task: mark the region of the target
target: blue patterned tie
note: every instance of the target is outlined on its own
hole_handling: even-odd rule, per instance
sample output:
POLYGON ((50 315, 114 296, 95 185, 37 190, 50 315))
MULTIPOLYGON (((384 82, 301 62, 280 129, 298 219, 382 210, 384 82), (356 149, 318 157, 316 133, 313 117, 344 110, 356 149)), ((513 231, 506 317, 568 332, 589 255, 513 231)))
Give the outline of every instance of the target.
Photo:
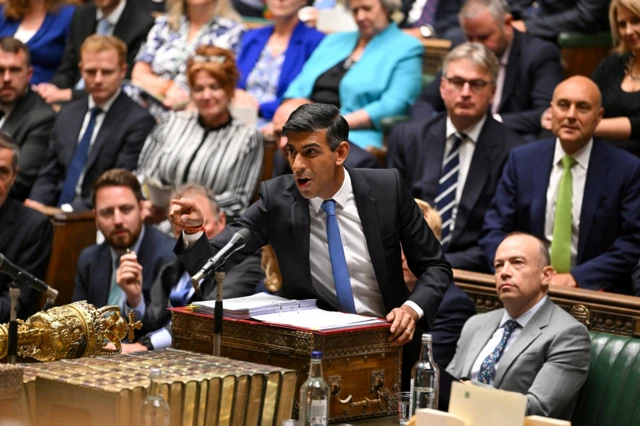
POLYGON ((187 286, 187 287, 180 289, 181 290, 176 289, 172 289, 169 296, 171 305, 173 307, 181 307, 187 305, 189 292, 190 292, 191 288, 187 286))
POLYGON ((102 111, 98 108, 91 108, 89 121, 86 129, 80 141, 77 146, 68 170, 60 197, 58 203, 58 207, 64 204, 70 203, 74 200, 75 196, 76 187, 81 176, 87 161, 92 137, 94 130, 97 115, 102 111))
POLYGON ((321 209, 327 214, 327 231, 328 247, 334 280, 340 312, 356 313, 350 280, 349 272, 347 267, 338 221, 335 214, 335 200, 327 200, 322 203, 321 209))
POLYGON ((451 230, 454 224, 453 215, 453 211, 456 204, 456 193, 458 185, 459 157, 460 146, 464 135, 454 134, 452 147, 446 155, 439 183, 437 196, 435 200, 436 208, 442 219, 441 246, 446 253, 451 240, 451 230))
POLYGON ((497 347, 488 355, 482 363, 480 369, 478 376, 478 381, 485 384, 490 384, 494 378, 496 373, 495 365, 500 359, 506 346, 508 340, 514 330, 520 326, 515 320, 508 320, 503 326, 504 332, 501 340, 497 347))
POLYGON ((423 26, 428 24, 432 24, 436 21, 437 7, 440 0, 427 0, 422 12, 421 16, 416 23, 415 26, 423 26))

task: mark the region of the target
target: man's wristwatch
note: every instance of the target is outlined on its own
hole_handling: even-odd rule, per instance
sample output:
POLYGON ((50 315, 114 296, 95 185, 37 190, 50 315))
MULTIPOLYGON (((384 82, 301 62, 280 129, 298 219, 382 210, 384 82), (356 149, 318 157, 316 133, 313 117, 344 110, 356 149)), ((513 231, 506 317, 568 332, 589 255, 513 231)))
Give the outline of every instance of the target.
POLYGON ((428 24, 419 27, 419 31, 422 37, 425 38, 434 38, 436 34, 434 29, 432 25, 428 24))
POLYGON ((147 334, 139 339, 138 338, 138 343, 144 346, 149 350, 153 350, 154 348, 149 336, 147 334))

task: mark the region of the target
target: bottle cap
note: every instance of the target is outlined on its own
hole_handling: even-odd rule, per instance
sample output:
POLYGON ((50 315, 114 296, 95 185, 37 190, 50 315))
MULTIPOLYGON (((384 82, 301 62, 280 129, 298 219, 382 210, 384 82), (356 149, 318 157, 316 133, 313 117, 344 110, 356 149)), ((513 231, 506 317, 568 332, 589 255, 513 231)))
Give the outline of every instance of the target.
POLYGON ((150 376, 152 379, 159 378, 161 375, 161 370, 158 368, 151 368, 150 371, 150 376))
POLYGON ((311 356, 312 359, 322 359, 322 351, 312 351, 311 356))
POLYGON ((427 333, 423 333, 425 334, 422 334, 422 339, 421 339, 423 343, 428 342, 432 342, 433 339, 431 334, 427 333))

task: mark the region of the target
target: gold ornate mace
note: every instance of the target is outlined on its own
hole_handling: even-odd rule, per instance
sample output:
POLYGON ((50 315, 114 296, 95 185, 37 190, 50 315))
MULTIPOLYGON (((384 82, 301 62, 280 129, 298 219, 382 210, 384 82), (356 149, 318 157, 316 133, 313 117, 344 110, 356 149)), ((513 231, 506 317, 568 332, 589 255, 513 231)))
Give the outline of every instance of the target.
MULTIPOLYGON (((129 323, 122 317, 118 306, 111 305, 98 309, 85 301, 81 301, 66 305, 52 308, 44 312, 38 312, 25 321, 19 320, 18 331, 18 344, 17 355, 24 357, 30 357, 42 361, 54 361, 60 359, 66 359, 116 354, 120 353, 122 348, 121 341, 128 335, 130 342, 134 337, 134 329, 140 329, 142 325, 139 321, 134 323, 134 312, 129 312, 129 323), (106 349, 105 345, 110 342, 115 346, 115 350, 106 349)), ((0 328, 0 359, 7 355, 8 347, 8 324, 2 324, 0 328)))

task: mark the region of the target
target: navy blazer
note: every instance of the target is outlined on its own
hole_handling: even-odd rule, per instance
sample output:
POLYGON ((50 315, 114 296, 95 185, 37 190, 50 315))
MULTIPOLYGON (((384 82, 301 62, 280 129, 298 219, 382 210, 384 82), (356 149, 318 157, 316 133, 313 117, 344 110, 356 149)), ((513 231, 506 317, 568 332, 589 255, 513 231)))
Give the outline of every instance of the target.
MULTIPOLYGON (((577 258, 577 265, 570 271, 581 288, 596 290, 606 290, 629 294, 634 293, 630 283, 630 275, 640 256, 640 159, 628 153, 596 139, 593 143, 587 174, 581 211, 577 258)), ((480 243, 491 266, 497 248, 508 233, 515 231, 526 232, 545 240, 546 197, 555 149, 555 139, 547 139, 525 145, 512 151, 498 186, 494 200, 486 214, 480 243)))
MULTIPOLYGON (((560 53, 558 47, 551 43, 520 32, 514 29, 514 37, 506 71, 500 106, 498 110, 504 124, 524 137, 527 141, 536 140, 542 129, 540 123, 540 116, 549 107, 555 86, 564 79, 560 59, 560 53)), ((440 85, 442 74, 441 71, 416 100, 411 111, 411 118, 421 120, 427 119, 433 116, 438 112, 445 111, 445 106, 440 94, 440 85)))
MULTIPOLYGON (((260 115, 265 118, 271 119, 282 100, 285 92, 289 85, 301 71, 304 64, 325 35, 314 28, 309 28, 302 22, 298 22, 291 36, 285 55, 278 81, 277 98, 273 101, 260 104, 260 115)), ((245 33, 242 39, 239 54, 236 62, 241 75, 237 87, 241 89, 246 89, 247 78, 253 69, 274 30, 274 26, 269 26, 251 30, 245 33)))
POLYGON ((634 291, 634 294, 639 295, 640 295, 640 261, 636 266, 633 271, 632 278, 633 287, 634 291))
MULTIPOLYGON (((106 241, 98 245, 91 246, 83 250, 78 259, 77 272, 73 296, 73 301, 85 300, 98 308, 107 305, 113 270, 113 265, 110 248, 106 241)), ((175 240, 159 231, 152 226, 145 225, 145 232, 137 256, 138 261, 143 268, 143 286, 142 291, 146 306, 150 306, 150 294, 153 283, 161 270, 166 264, 176 259, 173 250, 175 240)))
MULTIPOLYGON (((464 2, 463 0, 442 0, 437 3, 436 10, 435 22, 432 24, 438 38, 447 38, 451 30, 459 30, 459 23, 458 14, 464 2)), ((408 25, 406 21, 407 16, 412 7, 415 0, 402 0, 402 11, 405 16, 404 20, 401 24, 402 27, 407 27, 408 25)))
MULTIPOLYGON (((373 154, 365 150, 350 142, 349 143, 349 153, 345 161, 344 165, 353 168, 380 168, 380 164, 373 154)), ((277 177, 286 174, 291 174, 292 172, 289 163, 283 154, 279 149, 274 153, 272 177, 277 177)))
MULTIPOLYGON (((48 217, 8 197, 5 202, 0 205, 0 252, 11 262, 39 279, 44 279, 51 251, 53 229, 48 217)), ((20 286, 20 294, 18 306, 18 317, 25 320, 39 308, 40 294, 33 290, 28 286, 20 286)), ((0 323, 9 322, 11 301, 9 294, 9 288, 12 278, 5 274, 0 274, 0 323)))
MULTIPOLYGON (((115 168, 123 168, 129 170, 135 170, 139 156, 147 136, 155 125, 155 119, 143 108, 130 99, 125 93, 121 92, 108 110, 91 148, 84 170, 85 174, 82 184, 81 196, 70 203, 75 211, 91 209, 91 195, 92 185, 103 172, 115 168)), ((41 170, 30 194, 29 198, 48 206, 56 206, 64 184, 67 172, 79 140, 83 121, 88 108, 88 97, 67 103, 59 113, 52 132, 48 150, 41 170)))
MULTIPOLYGON (((60 5, 57 11, 47 13, 43 22, 32 38, 27 41, 26 45, 29 49, 33 71, 30 84, 38 84, 44 82, 49 82, 61 62, 68 37, 75 6, 71 5, 60 5)), ((0 9, 0 37, 14 36, 22 21, 21 19, 10 19, 5 16, 5 8, 3 5, 0 9)))
MULTIPOLYGON (((486 259, 478 244, 478 240, 486 212, 494 196, 501 173, 510 150, 525 143, 520 136, 488 115, 478 138, 458 208, 454 230, 446 256, 452 267, 481 272, 488 272, 486 259)), ((414 197, 421 199, 434 206, 438 190, 446 141, 446 113, 442 113, 432 120, 411 121, 395 127, 388 140, 388 167, 397 168, 414 197)))

